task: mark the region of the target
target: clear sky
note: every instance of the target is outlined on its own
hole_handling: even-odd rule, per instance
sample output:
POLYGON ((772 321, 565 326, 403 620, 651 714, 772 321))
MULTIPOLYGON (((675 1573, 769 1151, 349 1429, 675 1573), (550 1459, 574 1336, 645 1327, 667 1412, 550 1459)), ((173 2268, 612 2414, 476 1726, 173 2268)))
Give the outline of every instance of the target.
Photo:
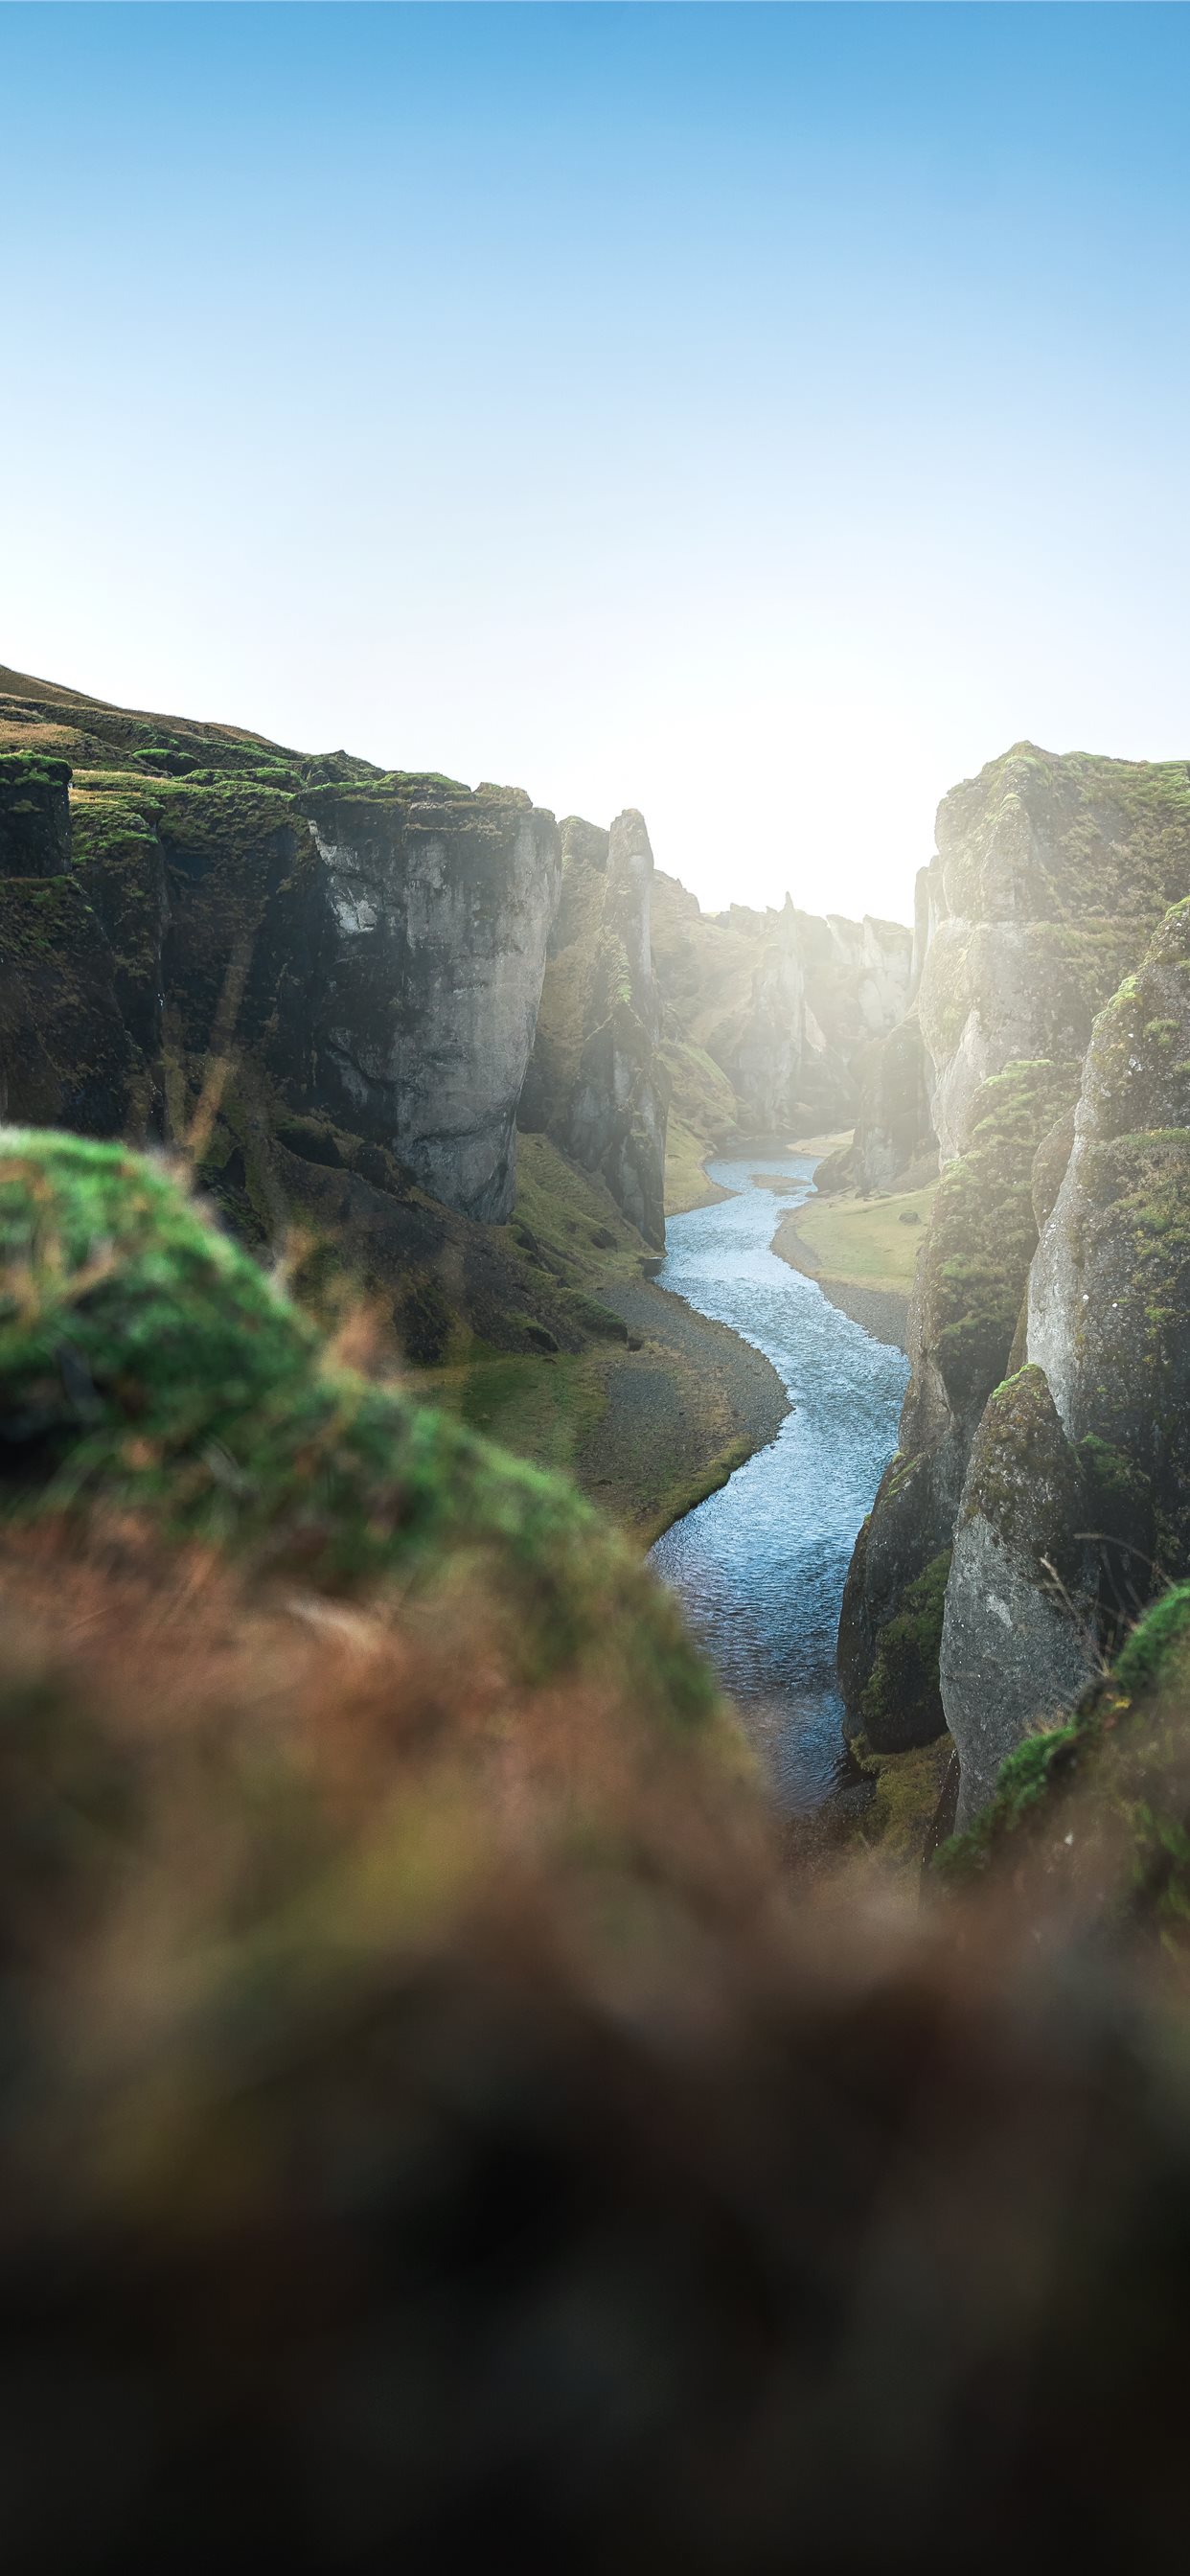
POLYGON ((605 821, 626 802, 645 809, 657 857, 713 905, 732 898, 906 916, 941 792, 1016 739, 1137 756, 1190 755, 1190 12, 1177 5, 498 5, 105 5, 0 5, 0 496, 0 658, 123 701, 246 722, 291 743, 525 784, 538 801, 605 821))

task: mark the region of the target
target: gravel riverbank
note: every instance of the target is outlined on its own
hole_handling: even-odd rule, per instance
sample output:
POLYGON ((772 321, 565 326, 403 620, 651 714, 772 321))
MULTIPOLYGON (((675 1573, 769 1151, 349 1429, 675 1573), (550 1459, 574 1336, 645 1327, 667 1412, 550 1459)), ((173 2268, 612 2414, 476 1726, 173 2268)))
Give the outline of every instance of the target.
POLYGON ((644 1280, 607 1282, 602 1297, 641 1342, 641 1350, 617 1355, 607 1369, 604 1410, 584 1442, 575 1466, 584 1489, 598 1499, 633 1495, 632 1523, 648 1543, 707 1494, 715 1490, 739 1464, 774 1439, 790 1407, 782 1380, 768 1359, 729 1328, 695 1312, 683 1299, 644 1280))

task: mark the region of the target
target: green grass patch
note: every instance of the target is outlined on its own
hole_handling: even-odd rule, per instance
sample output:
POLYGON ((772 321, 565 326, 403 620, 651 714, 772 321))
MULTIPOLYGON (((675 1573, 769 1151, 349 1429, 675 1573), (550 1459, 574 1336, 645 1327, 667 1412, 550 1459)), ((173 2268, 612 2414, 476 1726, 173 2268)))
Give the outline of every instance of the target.
POLYGON ((813 1198, 795 1212, 798 1236, 812 1251, 824 1275, 843 1282, 873 1287, 907 1295, 912 1285, 916 1262, 938 1185, 934 1181, 909 1194, 873 1199, 834 1197, 813 1198))

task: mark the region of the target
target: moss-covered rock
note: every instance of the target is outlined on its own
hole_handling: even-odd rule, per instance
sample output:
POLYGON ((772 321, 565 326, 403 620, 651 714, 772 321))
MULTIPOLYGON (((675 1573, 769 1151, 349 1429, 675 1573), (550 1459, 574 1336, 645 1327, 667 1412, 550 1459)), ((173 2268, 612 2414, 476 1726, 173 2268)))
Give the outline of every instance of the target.
POLYGON ((1068 1446, 1041 1369, 1027 1366, 995 1391, 984 1410, 965 1479, 945 1600, 940 1662, 942 1702, 961 1765, 957 1821, 968 1824, 990 1797, 1005 1757, 1024 1734, 1078 1702, 1096 1667, 1096 1554, 1088 1539, 1087 1497, 1078 1461, 1068 1446))
POLYGON ((631 1670, 642 1707, 687 1723, 705 1717, 715 1703, 710 1675, 684 1637, 676 1607, 572 1488, 517 1464, 398 1391, 329 1365, 317 1333, 241 1250, 213 1228, 167 1174, 122 1148, 41 1132, 5 1131, 0 1144, 0 1506, 8 1515, 55 1509, 135 1513, 156 1528, 224 1544, 259 1570, 334 1591, 393 1582, 436 1591, 479 1582, 493 1596, 520 1664, 535 1676, 581 1664, 589 1675, 631 1670))
POLYGON ((0 751, 0 877, 36 878, 57 876, 69 865, 70 843, 68 794, 71 771, 68 762, 39 751, 26 753, 0 751))
POLYGON ((867 1740, 875 1753, 896 1753, 934 1742, 944 1731, 946 1722, 940 1693, 939 1662, 950 1555, 947 1548, 936 1554, 922 1574, 906 1586, 899 1611, 879 1630, 871 1676, 861 1692, 859 1707, 867 1740))

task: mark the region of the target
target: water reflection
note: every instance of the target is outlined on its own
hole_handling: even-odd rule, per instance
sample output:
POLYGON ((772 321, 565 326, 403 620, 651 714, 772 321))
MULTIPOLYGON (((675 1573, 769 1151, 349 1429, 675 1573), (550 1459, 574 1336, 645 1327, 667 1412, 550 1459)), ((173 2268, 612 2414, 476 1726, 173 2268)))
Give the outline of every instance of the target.
POLYGON ((776 1440, 662 1537, 652 1551, 654 1565, 681 1594, 688 1619, 756 1733, 782 1805, 803 1811, 830 1794, 842 1755, 841 1706, 834 1666, 841 1592, 854 1539, 893 1449, 908 1363, 831 1306, 814 1283, 793 1271, 769 1249, 780 1214, 811 1195, 814 1158, 763 1151, 749 1160, 716 1159, 710 1176, 738 1195, 669 1221, 661 1283, 702 1313, 727 1323, 769 1357, 786 1386, 793 1407, 776 1440), (779 1195, 753 1182, 755 1169, 797 1180, 799 1188, 779 1195))

